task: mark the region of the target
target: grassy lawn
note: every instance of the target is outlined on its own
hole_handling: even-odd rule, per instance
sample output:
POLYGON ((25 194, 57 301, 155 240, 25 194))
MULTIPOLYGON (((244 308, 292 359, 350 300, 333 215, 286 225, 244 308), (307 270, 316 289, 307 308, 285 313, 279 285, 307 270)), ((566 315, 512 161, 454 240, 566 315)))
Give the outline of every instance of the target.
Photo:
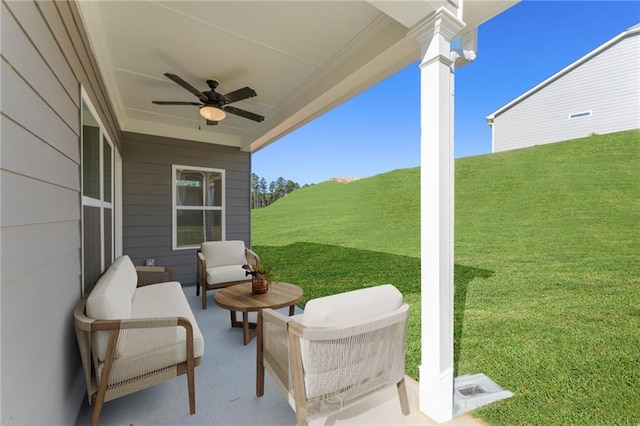
MULTIPOLYGON (((473 412, 489 424, 638 425, 640 421, 640 232, 640 132, 632 131, 471 158, 456 160, 455 299, 455 375, 484 373, 516 396, 473 412)), ((295 282, 304 288, 306 300, 324 295, 389 282, 398 287, 411 307, 406 373, 417 379, 420 360, 420 268, 419 169, 398 170, 345 185, 329 182, 298 190, 271 206, 253 212, 253 247, 283 281, 295 282)))

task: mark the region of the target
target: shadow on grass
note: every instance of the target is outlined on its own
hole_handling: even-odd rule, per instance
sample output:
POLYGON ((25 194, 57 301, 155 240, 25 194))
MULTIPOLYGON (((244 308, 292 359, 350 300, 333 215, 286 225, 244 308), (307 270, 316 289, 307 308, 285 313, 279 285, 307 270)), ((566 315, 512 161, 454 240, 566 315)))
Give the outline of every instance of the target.
POLYGON ((420 294, 420 259, 411 257, 345 247, 302 242, 282 246, 254 246, 253 250, 259 254, 263 262, 273 268, 278 280, 295 283, 304 289, 304 297, 301 303, 303 307, 308 300, 331 294, 389 283, 393 284, 406 296, 410 294, 420 294))
POLYGON ((454 267, 454 377, 458 376, 458 367, 460 355, 462 348, 462 338, 464 323, 464 319, 466 307, 466 301, 468 288, 468 284, 477 278, 487 279, 493 275, 494 271, 455 264, 454 267))
MULTIPOLYGON (((338 246, 301 242, 283 246, 273 246, 257 245, 252 248, 260 255, 263 262, 273 268, 278 280, 295 283, 304 289, 304 297, 300 304, 303 308, 308 300, 342 292, 389 283, 397 287, 411 306, 411 322, 417 325, 416 330, 410 332, 410 339, 417 340, 408 343, 408 352, 419 359, 413 361, 419 364, 420 350, 419 326, 420 310, 420 262, 419 258, 338 246)), ((454 371, 457 371, 463 327, 468 284, 477 278, 488 278, 493 275, 493 271, 455 264, 454 272, 454 371)), ((412 368, 417 369, 417 364, 412 368)))

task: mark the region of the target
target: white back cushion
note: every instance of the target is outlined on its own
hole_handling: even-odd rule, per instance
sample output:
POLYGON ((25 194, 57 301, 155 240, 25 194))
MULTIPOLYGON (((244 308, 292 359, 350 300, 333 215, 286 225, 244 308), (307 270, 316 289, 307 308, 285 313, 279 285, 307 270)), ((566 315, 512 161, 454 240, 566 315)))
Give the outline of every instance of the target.
POLYGON ((324 327, 337 326, 364 320, 398 309, 402 304, 402 294, 391 283, 379 286, 347 292, 310 300, 306 305, 300 322, 309 327, 324 327))
POLYGON ((244 241, 216 241, 214 242, 206 242, 202 243, 201 250, 206 260, 207 268, 230 265, 242 265, 246 263, 245 246, 244 241))
MULTIPOLYGON (((86 311, 87 316, 92 318, 101 320, 122 319, 127 319, 131 317, 132 301, 133 296, 127 282, 130 278, 127 268, 119 268, 113 265, 104 272, 87 298, 86 311)), ((100 361, 104 361, 107 351, 110 332, 105 331, 96 333, 96 341, 98 357, 100 361)), ((116 357, 120 357, 120 351, 116 351, 116 357)))
POLYGON ((133 298, 134 293, 136 289, 138 277, 137 276, 137 272, 134 265, 128 255, 123 255, 114 261, 110 267, 118 269, 118 279, 122 280, 123 282, 130 292, 131 298, 133 298))
POLYGON ((96 319, 106 320, 115 319, 130 318, 132 302, 132 295, 121 276, 124 275, 119 269, 110 267, 100 278, 91 292, 87 300, 86 310, 87 316, 96 319))

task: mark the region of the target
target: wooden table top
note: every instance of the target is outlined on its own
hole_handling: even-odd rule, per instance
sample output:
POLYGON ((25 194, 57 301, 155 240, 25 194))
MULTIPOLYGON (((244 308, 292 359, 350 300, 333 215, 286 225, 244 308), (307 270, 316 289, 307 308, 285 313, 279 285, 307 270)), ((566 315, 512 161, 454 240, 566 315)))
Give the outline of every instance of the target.
POLYGON ((299 287, 293 284, 280 282, 272 282, 270 289, 266 293, 260 294, 255 294, 251 292, 252 285, 250 280, 249 282, 233 285, 219 290, 215 295, 215 302, 221 307, 233 311, 241 312, 258 311, 265 308, 277 309, 293 305, 302 299, 303 294, 303 290, 299 287))

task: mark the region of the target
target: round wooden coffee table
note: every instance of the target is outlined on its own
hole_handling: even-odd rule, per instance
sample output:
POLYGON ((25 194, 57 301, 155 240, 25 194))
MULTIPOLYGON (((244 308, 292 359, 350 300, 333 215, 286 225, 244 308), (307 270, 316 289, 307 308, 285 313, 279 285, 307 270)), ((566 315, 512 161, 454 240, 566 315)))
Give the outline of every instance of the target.
MULTIPOLYGON (((234 285, 219 290, 215 295, 215 301, 217 305, 230 311, 232 327, 239 327, 243 328, 243 334, 244 344, 247 345, 256 335, 257 322, 251 324, 248 320, 248 312, 259 312, 265 308, 279 309, 280 308, 289 307, 289 315, 294 315, 295 304, 301 300, 303 295, 303 290, 299 287, 293 284, 280 282, 272 282, 270 289, 266 293, 260 294, 254 294, 251 290, 251 281, 234 285), (236 312, 242 312, 242 322, 238 321, 236 317, 236 312)), ((262 317, 258 314, 258 320, 262 317)))

